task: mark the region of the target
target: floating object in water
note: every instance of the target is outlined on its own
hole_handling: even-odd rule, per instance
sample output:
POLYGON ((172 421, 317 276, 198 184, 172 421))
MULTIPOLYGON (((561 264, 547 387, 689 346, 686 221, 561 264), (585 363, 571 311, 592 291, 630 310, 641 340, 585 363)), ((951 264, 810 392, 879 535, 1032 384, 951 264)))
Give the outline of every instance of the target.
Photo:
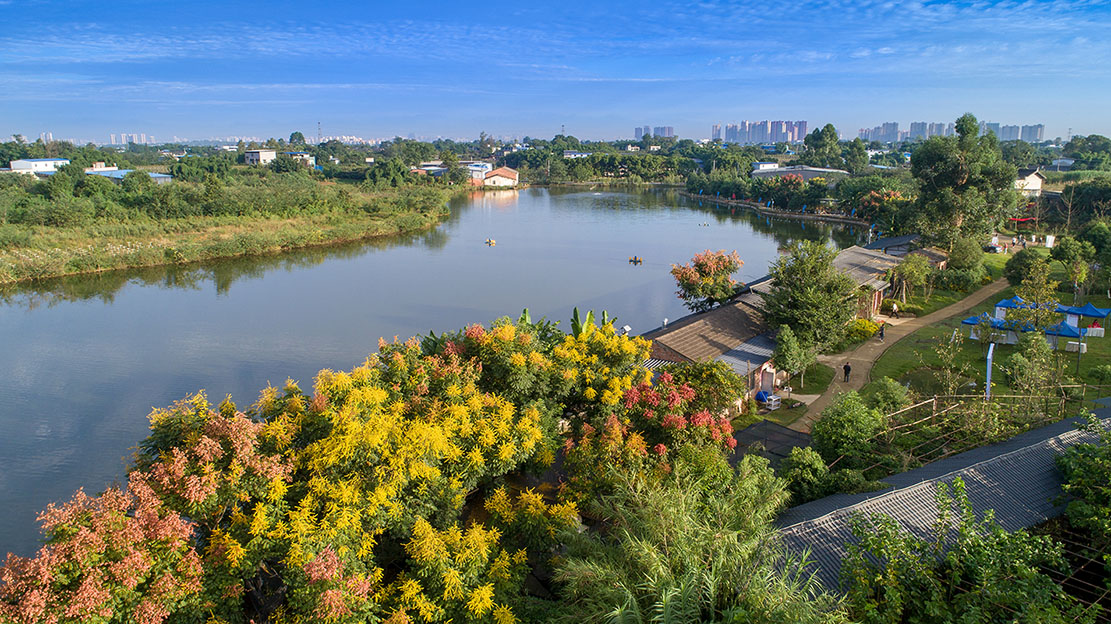
POLYGON ((485 244, 488 246, 495 246, 497 242, 493 239, 489 238, 485 240, 485 244))
POLYGON ((643 261, 642 257, 636 256, 631 256, 628 261, 632 264, 637 265, 641 264, 643 261))

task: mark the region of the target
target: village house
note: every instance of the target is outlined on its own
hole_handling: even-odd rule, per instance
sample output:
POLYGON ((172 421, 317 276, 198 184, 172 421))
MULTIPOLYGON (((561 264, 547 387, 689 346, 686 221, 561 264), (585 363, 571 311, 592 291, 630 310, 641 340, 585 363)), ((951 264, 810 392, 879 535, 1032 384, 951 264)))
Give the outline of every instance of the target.
POLYGON ((1041 195, 1044 182, 1047 180, 1045 176, 1038 168, 1024 168, 1018 170, 1014 184, 1014 189, 1026 197, 1037 197, 1041 195))
POLYGON ((484 186, 505 187, 514 187, 518 185, 519 181, 519 175, 517 171, 508 167, 500 167, 484 174, 484 186))
POLYGON ((310 167, 314 167, 316 164, 316 158, 307 152, 302 152, 300 151, 296 152, 291 151, 282 153, 298 161, 305 166, 310 167))
POLYGON ((103 161, 98 161, 91 164, 93 165, 84 169, 84 171, 87 174, 105 171, 118 171, 118 167, 114 165, 108 165, 103 161))
POLYGON ((258 149, 256 150, 246 150, 244 153, 244 162, 248 165, 267 165, 275 159, 277 154, 276 150, 258 149))

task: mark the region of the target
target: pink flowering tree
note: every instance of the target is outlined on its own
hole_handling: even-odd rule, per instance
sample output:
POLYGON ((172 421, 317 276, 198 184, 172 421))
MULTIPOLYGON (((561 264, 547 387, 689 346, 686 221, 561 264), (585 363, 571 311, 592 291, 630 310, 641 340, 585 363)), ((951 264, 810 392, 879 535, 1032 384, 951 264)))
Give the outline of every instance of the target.
POLYGON ((671 272, 676 281, 678 288, 677 295, 692 312, 699 312, 707 310, 733 297, 737 283, 731 276, 744 264, 736 251, 727 254, 724 250, 715 251, 707 250, 694 256, 689 264, 681 265, 672 265, 671 272))
POLYGON ((127 491, 112 488, 97 497, 89 497, 80 489, 69 502, 59 505, 51 504, 39 517, 46 543, 34 558, 24 558, 9 554, 0 572, 0 621, 26 624, 45 622, 138 622, 142 624, 159 624, 173 613, 196 605, 201 591, 202 561, 193 548, 194 525, 163 505, 143 474, 132 473, 127 491))
POLYGON ((695 411, 691 409, 696 397, 696 392, 689 384, 678 382, 670 372, 664 372, 659 376, 655 385, 645 382, 631 388, 625 392, 623 400, 627 421, 630 426, 642 434, 648 446, 664 451, 685 444, 716 446, 726 452, 731 452, 736 446, 731 422, 725 415, 713 415, 706 409, 695 411))

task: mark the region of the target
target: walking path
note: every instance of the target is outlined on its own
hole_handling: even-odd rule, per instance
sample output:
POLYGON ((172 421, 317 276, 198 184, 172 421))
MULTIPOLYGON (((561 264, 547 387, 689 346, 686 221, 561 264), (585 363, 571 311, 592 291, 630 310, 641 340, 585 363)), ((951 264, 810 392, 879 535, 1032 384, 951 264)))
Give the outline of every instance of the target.
POLYGON ((941 321, 966 311, 1001 292, 1010 284, 1004 279, 999 279, 960 300, 920 318, 886 319, 885 342, 873 337, 851 352, 832 355, 819 355, 818 361, 835 369, 834 379, 826 391, 809 405, 806 414, 790 425, 793 430, 809 433, 812 426, 819 418, 822 410, 842 392, 861 389, 870 380, 870 372, 874 363, 890 346, 921 328, 941 321), (843 382, 842 367, 847 360, 851 366, 851 373, 849 382, 843 382))

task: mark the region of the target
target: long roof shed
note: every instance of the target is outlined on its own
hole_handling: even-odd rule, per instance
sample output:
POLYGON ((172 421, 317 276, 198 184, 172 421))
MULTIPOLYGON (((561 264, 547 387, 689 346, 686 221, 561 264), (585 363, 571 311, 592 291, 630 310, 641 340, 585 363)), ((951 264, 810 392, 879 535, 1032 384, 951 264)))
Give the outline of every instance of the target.
MULTIPOLYGON (((1063 493, 1061 477, 1055 465, 1056 457, 1073 445, 1098 442, 1096 435, 1076 429, 1081 418, 1074 418, 1021 434, 1004 442, 971 450, 883 480, 890 488, 870 493, 834 495, 787 510, 777 521, 781 529, 781 538, 788 549, 797 554, 809 550, 815 575, 829 591, 840 589, 840 570, 843 559, 848 555, 848 545, 857 542, 849 526, 855 514, 882 514, 892 518, 904 529, 922 538, 930 537, 936 517, 936 490, 939 483, 949 483, 959 476, 964 482, 969 501, 977 515, 994 509, 996 522, 1007 531, 1028 528, 1060 515, 1065 508, 1057 502, 1063 493)), ((1111 407, 1094 411, 1103 427, 1111 427, 1111 407)))

